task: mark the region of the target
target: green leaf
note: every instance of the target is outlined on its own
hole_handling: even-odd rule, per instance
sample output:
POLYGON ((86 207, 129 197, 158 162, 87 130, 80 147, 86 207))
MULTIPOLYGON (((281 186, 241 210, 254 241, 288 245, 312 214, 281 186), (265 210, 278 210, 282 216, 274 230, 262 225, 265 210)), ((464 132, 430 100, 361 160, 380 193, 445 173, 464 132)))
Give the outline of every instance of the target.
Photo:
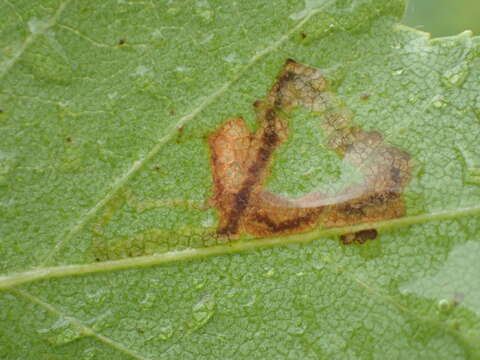
MULTIPOLYGON (((40 3, 6 0, 0 3, 0 122, 2 138, 0 145, 0 359, 264 359, 373 358, 472 359, 480 357, 480 296, 478 255, 480 251, 480 152, 477 145, 480 132, 480 39, 466 32, 454 37, 437 39, 398 24, 405 6, 402 0, 198 1, 47 1, 40 3), (413 175, 404 192, 406 216, 340 227, 321 227, 304 233, 266 238, 243 237, 229 240, 215 235, 220 215, 210 202, 213 187, 208 137, 231 117, 242 116, 253 131, 257 127, 252 103, 265 97, 288 57, 321 71, 330 82, 336 99, 352 112, 354 126, 382 134, 386 143, 410 153, 413 175), (363 244, 343 245, 338 235, 376 227, 380 236, 363 244)), ((317 117, 299 111, 289 120, 289 139, 276 151, 265 186, 274 193, 293 198, 320 189, 349 184, 353 177, 342 158, 324 146, 325 137, 317 117)))

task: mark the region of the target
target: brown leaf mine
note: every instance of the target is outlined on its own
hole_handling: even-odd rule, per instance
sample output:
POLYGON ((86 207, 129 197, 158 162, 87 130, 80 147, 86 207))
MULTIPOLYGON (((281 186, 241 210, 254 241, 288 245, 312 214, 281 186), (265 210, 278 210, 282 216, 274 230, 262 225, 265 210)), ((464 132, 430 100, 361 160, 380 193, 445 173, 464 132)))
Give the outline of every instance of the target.
MULTIPOLYGON (((405 214, 405 206, 401 195, 410 178, 410 159, 408 153, 385 143, 382 135, 375 131, 365 131, 350 124, 352 115, 329 89, 328 80, 317 70, 289 59, 285 64, 278 78, 264 100, 254 102, 259 127, 255 134, 250 133, 243 119, 239 117, 229 119, 209 137, 209 142, 214 185, 212 202, 221 215, 217 234, 231 238, 244 234, 263 237, 288 234, 306 231, 321 223, 325 227, 339 227, 400 217, 405 214), (287 199, 266 191, 263 187, 274 152, 288 137, 287 123, 289 115, 296 107, 302 107, 318 115, 321 128, 328 138, 325 146, 337 154, 360 171, 364 181, 348 186, 336 194, 327 196, 321 193, 310 193, 298 199, 287 199)), ((346 235, 343 243, 362 243, 377 236, 375 229, 346 235)))

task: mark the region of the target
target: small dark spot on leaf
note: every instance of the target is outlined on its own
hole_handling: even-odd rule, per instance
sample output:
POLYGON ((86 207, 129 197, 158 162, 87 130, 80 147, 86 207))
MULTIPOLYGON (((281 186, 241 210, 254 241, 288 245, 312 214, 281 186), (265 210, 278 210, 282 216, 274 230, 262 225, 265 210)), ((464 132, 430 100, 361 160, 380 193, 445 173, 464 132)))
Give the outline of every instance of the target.
POLYGON ((125 44, 126 42, 126 40, 125 39, 121 39, 118 41, 118 45, 120 45, 120 46, 125 44))
POLYGON ((460 330, 460 324, 458 320, 453 320, 451 324, 452 328, 454 328, 456 330, 460 330))
POLYGON ((175 142, 178 144, 181 142, 184 128, 183 124, 182 126, 177 127, 177 134, 175 142))
POLYGON ((256 108, 260 108, 262 104, 262 101, 261 100, 257 100, 253 103, 253 107, 256 108))
POLYGON ((369 99, 370 95, 366 93, 364 93, 360 95, 360 99, 364 101, 370 100, 369 99))
POLYGON ((70 137, 67 137, 66 136, 65 141, 70 143, 74 140, 70 137))
POLYGON ((341 235, 340 240, 341 240, 343 244, 351 244, 354 242, 361 244, 365 243, 367 240, 371 240, 375 239, 378 235, 378 233, 376 229, 368 229, 366 230, 358 231, 358 232, 341 235))
POLYGON ((154 167, 155 172, 156 171, 160 171, 160 167, 157 165, 155 166, 154 167))
POLYGON ((1 108, 0 110, 0 114, 2 114, 4 112, 1 108))
POLYGON ((299 35, 301 39, 304 39, 308 36, 306 34, 302 32, 302 33, 299 34, 299 35))
POLYGON ((176 115, 176 111, 173 109, 172 108, 169 112, 171 116, 172 114, 172 116, 176 115))
POLYGON ((100 262, 100 258, 96 257, 95 256, 95 261, 98 262, 100 262))

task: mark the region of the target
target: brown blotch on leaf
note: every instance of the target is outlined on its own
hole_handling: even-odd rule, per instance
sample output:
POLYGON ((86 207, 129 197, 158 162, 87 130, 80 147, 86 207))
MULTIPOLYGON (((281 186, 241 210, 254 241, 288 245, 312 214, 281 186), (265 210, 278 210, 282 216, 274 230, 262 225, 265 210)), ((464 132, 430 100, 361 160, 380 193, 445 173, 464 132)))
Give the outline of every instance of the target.
MULTIPOLYGON (((324 76, 318 70, 288 59, 274 84, 264 99, 255 101, 253 105, 257 115, 258 129, 252 134, 241 117, 230 118, 208 138, 214 187, 210 203, 219 210, 220 218, 218 230, 218 236, 232 238, 242 234, 264 237, 302 232, 307 231, 320 224, 327 228, 346 226, 400 217, 406 213, 402 193, 410 178, 411 167, 409 154, 384 142, 383 135, 375 131, 365 131, 350 124, 353 117, 352 113, 336 98, 324 76), (363 181, 348 186, 336 194, 309 193, 297 199, 289 199, 270 193, 264 189, 264 183, 269 174, 269 169, 275 150, 284 143, 288 135, 287 123, 290 112, 300 106, 320 116, 319 128, 328 136, 325 146, 342 157, 344 161, 357 168, 362 173, 363 181)), ((344 236, 344 242, 353 241, 360 243, 376 237, 376 230, 372 229, 344 236)))
POLYGON ((378 233, 376 229, 368 229, 366 230, 358 231, 358 232, 341 235, 340 238, 343 244, 350 244, 355 243, 362 244, 369 240, 377 239, 378 233))
POLYGON ((72 137, 67 137, 66 136, 65 141, 71 143, 73 141, 72 137))
POLYGON ((306 34, 302 32, 302 33, 299 34, 299 36, 302 40, 303 39, 307 38, 307 35, 306 34))
POLYGON ((126 40, 125 39, 121 39, 118 41, 118 45, 121 46, 125 44, 126 44, 126 40))
POLYGON ((365 93, 364 93, 360 95, 360 99, 364 101, 365 101, 369 100, 370 96, 369 94, 365 93))

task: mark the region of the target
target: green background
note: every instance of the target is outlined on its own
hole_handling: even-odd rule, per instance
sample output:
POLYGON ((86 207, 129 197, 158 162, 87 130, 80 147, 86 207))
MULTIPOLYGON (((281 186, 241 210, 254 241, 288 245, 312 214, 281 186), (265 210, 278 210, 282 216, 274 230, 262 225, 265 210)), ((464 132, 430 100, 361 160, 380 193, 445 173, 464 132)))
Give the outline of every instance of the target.
POLYGON ((431 32, 433 36, 447 36, 456 34, 466 30, 472 30, 476 36, 480 33, 480 1, 476 0, 411 0, 405 18, 404 23, 423 31, 431 32))

